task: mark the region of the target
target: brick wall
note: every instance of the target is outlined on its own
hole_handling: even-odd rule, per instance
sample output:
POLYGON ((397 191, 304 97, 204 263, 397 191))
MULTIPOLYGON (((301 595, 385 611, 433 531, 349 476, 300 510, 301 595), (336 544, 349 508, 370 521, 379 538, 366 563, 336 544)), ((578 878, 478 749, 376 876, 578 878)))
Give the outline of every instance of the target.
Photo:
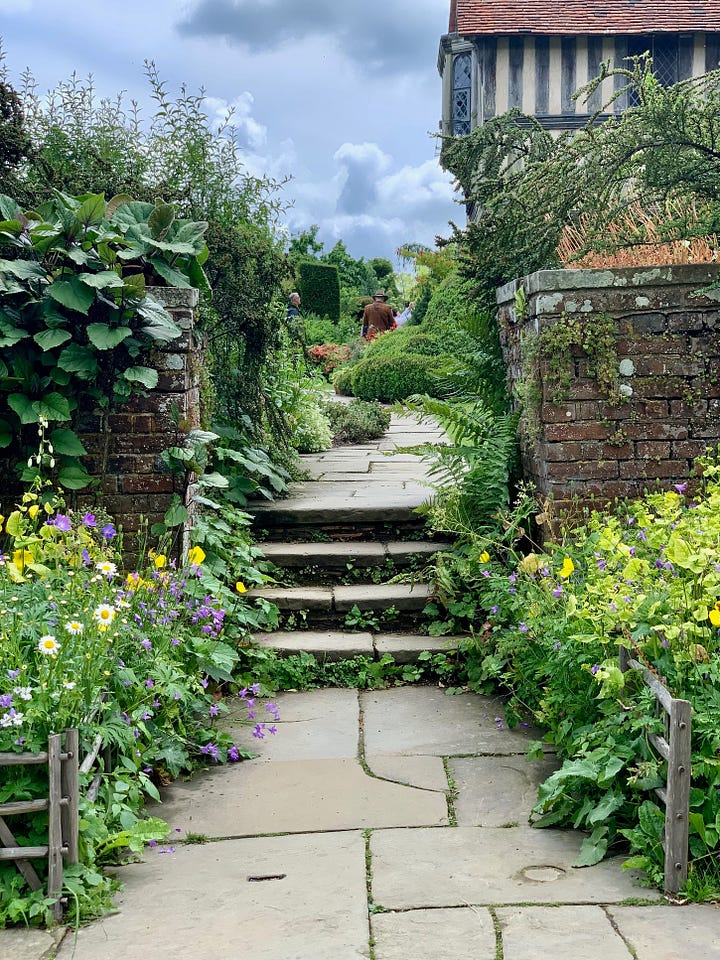
MULTIPOLYGON (((83 462, 90 473, 99 479, 100 502, 126 532, 126 547, 131 555, 134 551, 134 537, 143 516, 152 524, 162 519, 176 491, 185 500, 187 492, 180 481, 166 472, 159 456, 164 449, 176 445, 180 438, 172 416, 173 409, 177 407, 182 433, 200 425, 200 403, 199 376, 203 356, 194 334, 194 311, 198 301, 198 291, 172 288, 149 288, 150 292, 163 303, 183 332, 181 338, 158 348, 154 354, 142 361, 146 366, 155 366, 159 373, 158 386, 143 397, 134 397, 119 411, 108 416, 107 433, 103 428, 102 415, 96 410, 83 411, 77 424, 78 432, 88 452, 83 462)), ((78 500, 87 504, 97 495, 81 491, 78 500)))
POLYGON ((694 474, 694 459, 720 442, 720 290, 699 298, 692 295, 720 276, 720 267, 709 265, 678 265, 665 267, 542 271, 498 289, 501 337, 512 395, 525 397, 520 434, 524 473, 543 495, 550 495, 560 504, 576 497, 582 504, 594 499, 604 502, 685 481, 694 474), (611 391, 600 386, 584 349, 572 346, 565 357, 548 357, 553 337, 542 332, 573 317, 583 326, 604 314, 615 320, 616 379, 611 391), (557 365, 565 367, 562 396, 558 396, 557 365), (518 316, 518 290, 524 290, 525 316, 518 316))

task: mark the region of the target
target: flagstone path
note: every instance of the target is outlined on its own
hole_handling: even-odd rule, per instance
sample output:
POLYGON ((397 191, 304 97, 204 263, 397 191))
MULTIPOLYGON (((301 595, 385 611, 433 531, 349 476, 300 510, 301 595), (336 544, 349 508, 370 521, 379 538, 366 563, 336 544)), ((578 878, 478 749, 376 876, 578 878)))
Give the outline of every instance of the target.
MULTIPOLYGON (((278 736, 258 743, 256 760, 207 771, 167 789, 159 812, 173 827, 169 844, 146 852, 142 862, 116 870, 125 887, 117 899, 118 912, 65 937, 57 960, 235 960, 246 955, 262 960, 586 960, 720 960, 720 911, 710 906, 672 907, 613 859, 583 870, 573 867, 583 836, 572 831, 534 830, 527 823, 537 786, 556 765, 551 749, 538 761, 526 760, 527 747, 538 731, 507 728, 501 700, 467 693, 451 697, 435 686, 408 686, 376 691, 329 689, 280 695, 278 736)), ((395 418, 388 441, 306 458, 317 482, 298 485, 291 499, 262 511, 269 534, 336 526, 353 538, 361 527, 369 539, 347 541, 348 554, 328 542, 329 570, 351 554, 360 566, 373 551, 357 544, 384 544, 374 556, 384 562, 397 540, 382 540, 383 524, 404 524, 425 494, 420 460, 381 456, 395 438, 404 444, 429 434, 395 418), (392 504, 392 521, 382 514, 382 503, 392 504)), ((357 647, 374 656, 384 650, 382 631, 348 635, 342 628, 342 589, 330 581, 317 613, 324 630, 292 631, 262 641, 279 649, 313 649, 318 656, 346 656, 357 647)), ((26 939, 0 934, 0 960, 39 960, 55 956, 48 934, 29 934, 26 939)), ((418 610, 410 609, 392 641, 402 657, 412 658, 429 639, 418 632, 418 610)), ((317 562, 323 554, 303 540, 301 549, 275 548, 285 567, 306 571, 302 548, 317 562)), ((231 715, 225 722, 239 742, 249 743, 248 730, 231 715)), ((297 596, 280 595, 285 611, 296 610, 297 596)))

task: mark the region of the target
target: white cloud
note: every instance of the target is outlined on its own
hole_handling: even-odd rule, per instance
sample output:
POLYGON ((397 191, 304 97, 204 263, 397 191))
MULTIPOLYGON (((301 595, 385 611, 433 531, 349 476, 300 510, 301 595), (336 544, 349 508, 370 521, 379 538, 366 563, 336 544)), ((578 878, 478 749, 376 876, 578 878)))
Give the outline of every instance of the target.
POLYGON ((237 143, 242 147, 248 147, 255 152, 267 144, 267 127, 255 120, 252 115, 254 103, 254 96, 246 90, 230 103, 222 98, 208 96, 205 101, 209 118, 213 122, 218 126, 228 125, 235 129, 237 143))

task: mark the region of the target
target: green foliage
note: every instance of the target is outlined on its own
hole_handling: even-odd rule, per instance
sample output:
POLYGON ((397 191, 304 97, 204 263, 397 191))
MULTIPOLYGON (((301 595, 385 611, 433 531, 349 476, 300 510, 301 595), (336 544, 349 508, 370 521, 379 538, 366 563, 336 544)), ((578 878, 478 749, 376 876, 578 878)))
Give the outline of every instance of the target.
POLYGON ((304 312, 302 319, 302 324, 304 333, 302 339, 307 346, 318 345, 329 343, 336 344, 349 344, 358 339, 360 328, 360 323, 356 318, 342 313, 338 322, 334 322, 326 317, 319 317, 315 314, 304 312))
POLYGON ((516 436, 517 418, 513 415, 497 415, 479 401, 440 400, 425 397, 409 399, 404 407, 418 416, 420 422, 430 420, 442 426, 450 440, 449 444, 425 445, 408 450, 426 456, 431 462, 429 474, 436 492, 427 507, 431 524, 439 531, 458 534, 470 532, 491 534, 501 523, 501 514, 509 505, 512 483, 518 471, 516 436))
POLYGON ((301 295, 304 308, 320 316, 327 317, 332 321, 337 322, 340 317, 340 290, 338 270, 336 266, 308 260, 297 263, 298 289, 301 295))
POLYGON ((693 706, 692 774, 690 844, 696 886, 706 898, 711 877, 702 864, 714 857, 720 835, 720 777, 718 713, 720 681, 716 655, 720 649, 720 576, 716 547, 720 501, 720 467, 705 464, 704 487, 688 501, 683 486, 589 516, 586 526, 566 535, 564 544, 546 543, 544 550, 521 553, 532 503, 525 498, 515 513, 505 514, 505 537, 467 534, 456 552, 442 560, 437 570, 436 594, 446 611, 476 609, 473 618, 480 627, 468 655, 468 673, 476 689, 497 681, 510 693, 511 716, 532 715, 565 763, 541 788, 535 810, 538 825, 572 824, 588 831, 579 863, 590 864, 621 845, 630 846, 629 866, 642 868, 655 883, 662 875, 663 811, 653 802, 652 793, 665 776, 666 763, 650 749, 646 731, 661 732, 652 696, 636 672, 621 673, 616 653, 621 644, 663 680, 674 696, 689 699, 693 706))
MULTIPOLYGON (((67 512, 55 491, 38 481, 26 492, 5 523, 1 547, 6 560, 0 567, 0 604, 3 610, 0 650, 0 752, 38 752, 46 747, 47 737, 71 726, 79 729, 83 757, 98 734, 111 751, 111 764, 103 760, 97 801, 83 799, 80 814, 80 863, 65 871, 65 887, 82 918, 107 910, 114 882, 100 874, 101 863, 114 862, 127 850, 137 854, 167 835, 167 823, 142 817, 145 799, 159 800, 157 784, 202 764, 237 760, 250 754, 216 726, 227 710, 231 683, 240 667, 235 645, 257 623, 248 617, 255 603, 243 598, 240 584, 221 599, 215 574, 218 559, 211 551, 222 531, 204 537, 209 552, 193 546, 178 569, 162 552, 151 553, 140 567, 123 574, 115 529, 98 515, 67 512)), ((37 924, 48 920, 48 900, 32 893, 12 863, 0 864, 0 926, 18 922, 37 924)), ((0 801, 47 797, 47 773, 35 766, 4 767, 0 801)), ((13 817, 13 829, 21 846, 47 843, 47 812, 13 817)), ((247 719, 258 737, 270 732, 268 723, 255 724, 249 703, 247 719)), ((245 555, 248 573, 256 582, 263 577, 253 566, 255 555, 245 555)), ((228 551, 236 547, 231 529, 222 532, 228 551)), ((247 702, 250 691, 240 690, 240 703, 247 702)), ((86 789, 96 770, 82 778, 86 789)))
MULTIPOLYGON (((174 340, 181 332, 163 306, 146 290, 146 282, 182 287, 207 286, 201 265, 208 253, 203 238, 205 224, 177 219, 174 207, 163 203, 143 204, 122 196, 106 202, 103 195, 86 195, 76 198, 61 193, 34 211, 23 212, 12 199, 0 194, 0 211, 5 249, 19 258, 0 261, 0 444, 20 460, 36 447, 36 426, 42 421, 67 425, 80 410, 77 397, 103 409, 112 408, 158 383, 157 370, 142 363, 152 346, 174 340)), ((75 433, 64 428, 52 432, 50 442, 59 444, 56 451, 60 482, 71 489, 84 485, 78 458, 85 452, 75 433)))
POLYGON ((24 114, 21 101, 14 89, 6 82, 0 81, 0 193, 14 193, 16 188, 16 168, 31 155, 32 145, 26 129, 24 114))
POLYGON ((427 357, 405 353, 397 356, 378 357, 361 361, 353 368, 352 389, 355 396, 364 400, 379 400, 385 402, 392 402, 404 399, 414 394, 433 394, 436 390, 434 374, 429 370, 427 357))
POLYGON ((353 391, 352 386, 352 382, 355 370, 351 367, 340 367, 334 371, 332 381, 337 392, 341 395, 352 396, 353 391))
POLYGON ((324 406, 324 411, 328 417, 333 435, 334 444, 360 444, 381 437, 389 426, 391 418, 390 411, 386 410, 376 401, 370 402, 354 399, 350 403, 330 402, 324 406))

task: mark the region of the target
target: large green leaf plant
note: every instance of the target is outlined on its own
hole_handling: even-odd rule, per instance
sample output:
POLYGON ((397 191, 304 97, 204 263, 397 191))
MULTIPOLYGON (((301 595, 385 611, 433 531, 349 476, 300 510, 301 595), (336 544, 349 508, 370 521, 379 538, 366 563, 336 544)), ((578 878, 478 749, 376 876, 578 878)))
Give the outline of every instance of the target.
POLYGON ((79 460, 87 452, 73 427, 80 412, 93 408, 106 412, 116 409, 133 395, 155 387, 159 378, 150 356, 153 348, 180 337, 181 329, 147 287, 155 285, 209 290, 202 266, 208 256, 204 236, 207 223, 179 219, 172 204, 138 202, 123 194, 107 201, 101 193, 73 197, 56 190, 54 197, 34 210, 23 211, 13 199, 0 193, 0 449, 19 462, 23 480, 31 480, 41 465, 26 459, 29 451, 37 450, 37 425, 47 420, 53 461, 43 466, 57 469, 58 482, 68 489, 80 489, 91 479, 79 460))

